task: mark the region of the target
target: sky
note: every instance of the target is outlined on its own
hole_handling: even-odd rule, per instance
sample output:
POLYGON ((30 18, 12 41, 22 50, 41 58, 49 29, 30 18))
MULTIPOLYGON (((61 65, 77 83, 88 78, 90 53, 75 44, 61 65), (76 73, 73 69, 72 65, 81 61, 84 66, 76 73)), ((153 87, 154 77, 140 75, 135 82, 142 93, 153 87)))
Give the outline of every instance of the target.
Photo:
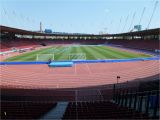
POLYGON ((23 29, 35 31, 39 30, 40 22, 42 22, 42 29, 52 29, 53 32, 81 33, 99 34, 100 32, 109 33, 118 33, 127 32, 131 30, 135 25, 141 24, 143 29, 150 28, 148 29, 156 28, 160 28, 160 0, 0 0, 0 24, 3 25, 23 29), (148 28, 147 27, 153 12, 156 1, 158 1, 158 3, 148 28), (145 14, 142 15, 143 9, 145 14), (141 22, 140 21, 141 15, 142 17, 141 22))

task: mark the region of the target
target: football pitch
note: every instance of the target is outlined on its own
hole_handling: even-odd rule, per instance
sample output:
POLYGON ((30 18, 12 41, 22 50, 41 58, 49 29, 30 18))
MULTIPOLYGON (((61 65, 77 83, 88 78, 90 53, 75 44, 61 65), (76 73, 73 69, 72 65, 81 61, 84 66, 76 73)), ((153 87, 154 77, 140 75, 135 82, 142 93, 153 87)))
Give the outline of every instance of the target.
POLYGON ((108 59, 123 59, 136 58, 140 58, 151 57, 151 55, 140 53, 136 53, 125 51, 124 51, 110 47, 104 46, 88 46, 72 45, 70 46, 56 46, 42 49, 33 51, 31 52, 25 53, 17 56, 11 57, 5 60, 6 61, 48 61, 49 59, 56 60, 91 60, 108 59))

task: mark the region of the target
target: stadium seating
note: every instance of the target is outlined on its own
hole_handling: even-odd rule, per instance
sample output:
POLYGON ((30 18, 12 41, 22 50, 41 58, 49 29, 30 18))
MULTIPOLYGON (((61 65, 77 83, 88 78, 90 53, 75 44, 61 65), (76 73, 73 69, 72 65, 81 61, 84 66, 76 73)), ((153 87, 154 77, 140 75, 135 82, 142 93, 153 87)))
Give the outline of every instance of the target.
POLYGON ((54 40, 48 39, 37 39, 21 38, 15 38, 17 39, 12 40, 14 39, 8 39, 2 40, 0 44, 1 46, 1 51, 4 51, 11 50, 11 48, 16 48, 20 49, 29 47, 42 46, 43 44, 48 45, 55 45, 70 44, 92 44, 90 45, 99 44, 104 44, 106 40, 99 40, 95 39, 94 41, 94 39, 90 40, 89 38, 89 40, 79 39, 74 40, 74 39, 69 40, 55 39, 54 40))
POLYGON ((159 41, 157 40, 142 40, 136 39, 132 40, 118 39, 107 40, 101 39, 103 40, 95 39, 91 39, 93 40, 87 39, 69 39, 64 40, 62 39, 53 39, 55 40, 47 39, 37 39, 21 38, 17 38, 13 40, 7 39, 9 40, 2 40, 0 46, 1 44, 1 51, 4 51, 11 50, 13 47, 21 49, 22 48, 33 47, 38 46, 42 44, 49 45, 54 45, 71 44, 88 44, 90 45, 103 44, 107 42, 108 44, 119 45, 123 47, 126 47, 136 49, 140 49, 154 51, 155 49, 159 49, 159 41))
POLYGON ((141 118, 145 119, 149 117, 146 116, 148 115, 142 114, 131 109, 129 109, 125 107, 118 106, 117 104, 107 101, 100 101, 98 102, 70 102, 64 115, 63 119, 143 119, 141 118))
POLYGON ((24 48, 28 48, 32 47, 41 46, 40 44, 43 42, 31 39, 24 38, 20 39, 16 38, 17 39, 12 40, 14 39, 2 40, 0 46, 1 44, 1 51, 8 51, 13 49, 11 48, 23 49, 24 48))
POLYGON ((159 79, 153 80, 152 79, 149 81, 144 81, 139 84, 138 89, 133 88, 121 89, 117 88, 115 91, 115 94, 113 98, 115 102, 116 103, 120 105, 128 108, 133 109, 139 112, 144 113, 148 115, 148 117, 153 118, 158 118, 159 116, 159 84, 160 80, 159 79))
POLYGON ((117 39, 113 40, 109 40, 108 44, 112 44, 117 45, 124 47, 132 48, 137 49, 141 49, 145 50, 154 51, 156 49, 160 49, 159 46, 159 41, 157 40, 130 40, 120 39, 117 39))
MULTIPOLYGON (((35 90, 30 89, 26 90, 24 89, 20 89, 2 90, 1 113, 1 119, 35 119, 40 118, 51 109, 54 109, 58 101, 68 101, 69 103, 65 112, 64 111, 63 119, 147 119, 154 118, 159 119, 159 104, 158 100, 159 96, 159 79, 155 80, 149 79, 151 80, 146 80, 142 81, 137 86, 137 81, 133 81, 126 86, 126 83, 116 84, 114 88, 112 85, 112 89, 103 89, 107 87, 104 86, 96 89, 102 88, 101 92, 104 99, 87 99, 87 101, 80 99, 76 99, 80 97, 75 95, 78 93, 71 92, 64 90, 60 91, 54 90, 43 90, 39 89, 35 90), (64 97, 73 97, 73 99, 64 99, 64 97), (106 96, 111 94, 112 97, 106 99, 106 96), (56 99, 55 97, 61 97, 56 99), (54 97, 54 99, 51 98, 54 97)), ((87 92, 83 91, 81 95, 87 92)), ((81 91, 86 89, 78 89, 81 91)), ((96 87, 92 89, 95 91, 96 87)), ((77 94, 80 95, 80 92, 77 94)), ((87 96, 90 97, 92 96, 87 96)))
POLYGON ((158 119, 159 117, 159 91, 158 87, 155 88, 155 85, 158 86, 159 80, 153 80, 155 81, 149 80, 151 81, 143 82, 139 85, 138 89, 131 87, 132 88, 125 87, 120 89, 116 88, 114 98, 113 96, 113 101, 95 101, 75 102, 70 102, 63 117, 63 119, 150 119, 150 118, 154 119, 158 119), (143 85, 143 89, 142 91, 142 87, 143 85))
POLYGON ((31 102, 21 101, 1 101, 1 119, 35 119, 39 118, 45 113, 51 109, 56 106, 56 103, 35 102, 29 101, 31 102))

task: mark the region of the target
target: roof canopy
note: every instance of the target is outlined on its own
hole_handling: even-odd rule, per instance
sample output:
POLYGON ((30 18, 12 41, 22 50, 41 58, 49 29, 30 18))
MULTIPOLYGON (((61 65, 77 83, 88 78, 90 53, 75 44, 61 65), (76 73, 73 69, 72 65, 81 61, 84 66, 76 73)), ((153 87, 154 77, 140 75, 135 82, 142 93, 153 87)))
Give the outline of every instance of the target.
POLYGON ((129 36, 139 36, 154 35, 160 35, 160 28, 146 30, 133 32, 124 33, 114 34, 105 34, 101 35, 95 34, 75 34, 71 33, 73 34, 69 33, 68 34, 64 33, 54 33, 50 34, 38 32, 31 31, 20 29, 10 27, 4 26, 1 25, 0 28, 0 32, 3 33, 17 34, 20 35, 28 35, 43 36, 74 36, 74 37, 78 36, 76 37, 80 36, 89 37, 87 36, 103 37, 113 37, 124 36, 122 37, 129 36))

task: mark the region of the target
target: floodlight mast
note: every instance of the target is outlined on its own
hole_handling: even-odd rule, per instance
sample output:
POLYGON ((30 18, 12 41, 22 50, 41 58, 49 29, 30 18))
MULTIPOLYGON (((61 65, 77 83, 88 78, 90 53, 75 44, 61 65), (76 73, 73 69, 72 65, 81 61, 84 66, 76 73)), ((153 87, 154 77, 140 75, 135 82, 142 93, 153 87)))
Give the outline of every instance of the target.
POLYGON ((132 29, 131 29, 133 24, 136 13, 137 12, 134 12, 131 22, 130 26, 128 31, 132 31, 132 29))
POLYGON ((144 7, 140 18, 139 25, 140 25, 144 14, 146 9, 146 7, 144 7))
POLYGON ((124 32, 126 26, 129 16, 129 14, 126 18, 124 26, 122 29, 122 32, 124 32))
POLYGON ((154 6, 153 11, 148 24, 146 29, 149 29, 150 25, 151 22, 155 12, 158 4, 158 1, 156 1, 154 6))

